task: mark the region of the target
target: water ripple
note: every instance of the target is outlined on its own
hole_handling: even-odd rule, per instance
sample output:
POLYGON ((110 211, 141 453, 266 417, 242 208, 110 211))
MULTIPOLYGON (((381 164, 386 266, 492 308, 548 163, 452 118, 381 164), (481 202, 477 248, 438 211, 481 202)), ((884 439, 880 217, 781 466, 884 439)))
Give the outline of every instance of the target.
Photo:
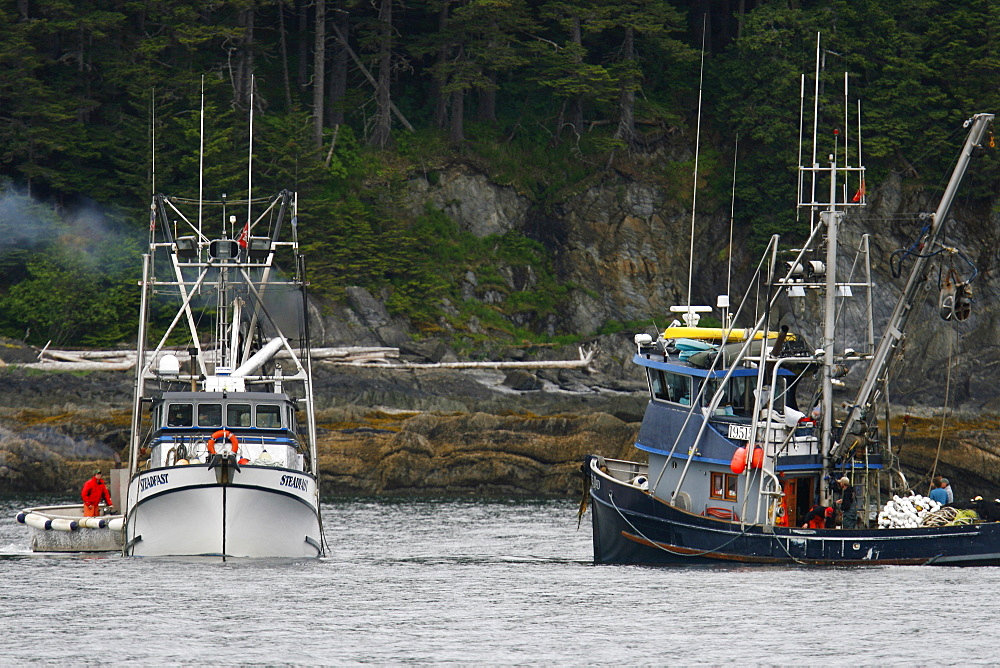
POLYGON ((25 529, 12 519, 24 500, 0 497, 0 629, 1 664, 277 665, 438 664, 545 665, 648 664, 720 665, 993 664, 996 660, 994 634, 1000 614, 985 602, 1000 583, 1000 569, 893 567, 815 569, 743 566, 662 568, 593 566, 588 525, 577 531, 575 502, 342 500, 323 505, 331 553, 319 560, 132 559, 115 556, 31 555, 25 529))

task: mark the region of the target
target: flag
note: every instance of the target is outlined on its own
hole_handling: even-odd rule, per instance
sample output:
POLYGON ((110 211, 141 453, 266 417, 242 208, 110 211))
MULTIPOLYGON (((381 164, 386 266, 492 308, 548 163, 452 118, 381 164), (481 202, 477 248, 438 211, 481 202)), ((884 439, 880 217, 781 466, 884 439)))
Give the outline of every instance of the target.
POLYGON ((866 185, 864 180, 862 179, 860 186, 858 190, 851 201, 855 202, 860 202, 864 197, 866 193, 866 185))
POLYGON ((249 236, 250 225, 249 220, 245 225, 243 229, 237 239, 237 243, 239 244, 242 249, 247 249, 249 236))

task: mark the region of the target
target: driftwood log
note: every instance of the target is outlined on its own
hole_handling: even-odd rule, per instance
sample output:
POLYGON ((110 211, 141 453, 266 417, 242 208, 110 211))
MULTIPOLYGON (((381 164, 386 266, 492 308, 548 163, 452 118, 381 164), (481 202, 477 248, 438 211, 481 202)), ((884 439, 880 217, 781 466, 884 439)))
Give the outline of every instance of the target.
MULTIPOLYGON (((405 370, 418 369, 502 369, 589 368, 598 349, 592 347, 579 349, 579 359, 573 360, 446 362, 433 363, 401 362, 399 349, 391 347, 330 347, 311 349, 313 361, 334 365, 376 365, 381 368, 405 370)), ((99 351, 77 350, 52 350, 47 345, 38 352, 38 362, 20 365, 29 368, 52 371, 124 371, 134 368, 137 356, 135 350, 99 351)), ((174 355, 181 364, 191 361, 187 350, 160 351, 174 355)), ((290 355, 284 349, 275 355, 275 359, 287 359, 290 355)), ((214 359, 210 352, 205 357, 209 363, 214 359)))

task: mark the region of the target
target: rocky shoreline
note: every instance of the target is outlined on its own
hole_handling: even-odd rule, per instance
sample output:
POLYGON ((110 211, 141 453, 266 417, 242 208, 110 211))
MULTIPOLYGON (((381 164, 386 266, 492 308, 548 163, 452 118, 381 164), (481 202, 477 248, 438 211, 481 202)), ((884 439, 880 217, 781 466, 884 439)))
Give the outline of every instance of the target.
MULTIPOLYGON (((592 372, 571 369, 513 370, 388 369, 384 367, 315 364, 314 375, 322 488, 327 495, 421 495, 566 496, 580 493, 579 465, 584 455, 595 451, 610 457, 633 456, 632 445, 647 397, 644 382, 621 377, 619 361, 606 356, 592 372)), ((133 379, 130 372, 42 372, 11 363, 0 369, 0 493, 75 493, 96 466, 107 469, 126 455, 133 379)), ((553 360, 570 351, 546 351, 553 360)))
MULTIPOLYGON (((612 458, 645 459, 633 445, 647 397, 645 383, 627 376, 626 359, 603 354, 592 371, 546 369, 531 371, 421 369, 393 370, 382 367, 317 364, 314 375, 322 488, 325 495, 392 495, 546 497, 580 495, 579 467, 584 455, 594 452, 612 458)), ((133 377, 130 372, 42 372, 11 364, 0 369, 0 493, 75 493, 96 466, 107 470, 126 453, 133 377)), ((948 476, 962 496, 1000 497, 1000 420, 995 416, 948 416, 942 437, 941 418, 929 412, 893 422, 892 437, 910 485, 918 486, 938 457, 936 473, 948 476)), ((628 342, 607 339, 603 344, 627 351, 628 342)), ((568 351, 548 351, 554 358, 568 351)))

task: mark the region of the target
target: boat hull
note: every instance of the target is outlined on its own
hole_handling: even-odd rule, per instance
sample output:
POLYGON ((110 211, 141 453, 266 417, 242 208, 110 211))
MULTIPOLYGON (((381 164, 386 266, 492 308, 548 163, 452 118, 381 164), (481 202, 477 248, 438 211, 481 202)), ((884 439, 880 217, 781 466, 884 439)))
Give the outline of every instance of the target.
POLYGON ((604 474, 591 464, 589 468, 595 564, 689 565, 711 563, 771 564, 831 566, 876 565, 1000 565, 1000 523, 906 529, 813 529, 751 525, 705 517, 672 506, 631 485, 604 474))
POLYGON ((17 516, 18 522, 25 525, 29 532, 30 546, 33 552, 51 553, 102 552, 121 552, 123 545, 122 515, 107 515, 97 518, 83 518, 83 504, 68 504, 67 505, 25 508, 17 516))
POLYGON ((238 470, 230 470, 231 478, 225 485, 219 481, 218 471, 202 465, 163 468, 141 472, 132 481, 129 488, 130 508, 126 518, 124 553, 128 556, 214 556, 264 558, 287 558, 316 557, 322 554, 320 518, 315 480, 304 472, 277 468, 245 466, 238 470))

